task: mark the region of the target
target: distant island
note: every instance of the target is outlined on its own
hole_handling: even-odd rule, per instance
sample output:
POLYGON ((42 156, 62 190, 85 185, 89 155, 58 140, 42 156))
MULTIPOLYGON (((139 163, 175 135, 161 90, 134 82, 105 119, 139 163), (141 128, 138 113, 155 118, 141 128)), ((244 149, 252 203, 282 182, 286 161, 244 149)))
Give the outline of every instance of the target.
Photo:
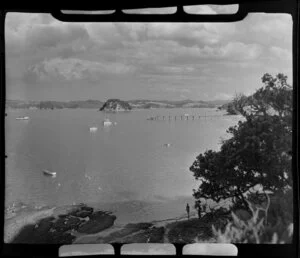
POLYGON ((230 102, 229 100, 215 100, 211 101, 193 100, 148 100, 141 99, 131 100, 126 101, 118 99, 110 99, 106 101, 94 100, 88 99, 90 100, 67 101, 69 102, 57 101, 35 101, 13 100, 6 100, 6 108, 19 109, 62 109, 66 108, 71 109, 81 108, 88 109, 94 109, 108 111, 115 111, 141 109, 171 108, 217 108, 221 106, 230 102))
POLYGON ((108 99, 100 109, 100 111, 116 112, 123 111, 130 111, 132 108, 130 104, 128 102, 120 100, 121 99, 108 99))

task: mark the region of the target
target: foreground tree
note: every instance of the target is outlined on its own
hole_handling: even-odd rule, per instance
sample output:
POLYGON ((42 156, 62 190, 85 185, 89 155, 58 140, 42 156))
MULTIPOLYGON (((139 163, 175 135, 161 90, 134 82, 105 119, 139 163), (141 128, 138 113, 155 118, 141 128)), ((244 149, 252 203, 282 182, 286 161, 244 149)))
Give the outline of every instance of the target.
POLYGON ((238 125, 229 128, 227 132, 233 136, 229 139, 223 141, 220 151, 215 151, 209 150, 198 156, 190 169, 194 173, 194 177, 201 182, 199 188, 193 192, 197 203, 203 198, 207 199, 211 199, 216 202, 230 198, 234 204, 242 207, 248 209, 247 195, 251 189, 254 192, 258 185, 262 191, 283 192, 292 187, 291 162, 292 136, 292 87, 287 84, 287 78, 284 74, 279 74, 274 77, 266 73, 262 78, 264 86, 256 91, 252 96, 247 97, 242 95, 238 96, 233 100, 232 105, 244 118, 244 121, 239 121, 238 125))

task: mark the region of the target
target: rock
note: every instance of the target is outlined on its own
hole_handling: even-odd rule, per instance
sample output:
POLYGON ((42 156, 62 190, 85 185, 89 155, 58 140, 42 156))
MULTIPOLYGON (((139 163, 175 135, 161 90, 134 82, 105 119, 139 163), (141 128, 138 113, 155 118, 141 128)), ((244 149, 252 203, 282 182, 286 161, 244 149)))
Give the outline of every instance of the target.
POLYGON ((84 218, 90 215, 91 215, 92 212, 88 211, 81 210, 83 211, 79 211, 74 215, 77 217, 79 217, 84 218))
POLYGON ((94 219, 95 220, 99 219, 100 221, 103 217, 104 215, 105 217, 106 213, 102 211, 97 211, 93 213, 88 217, 92 220, 94 219))
POLYGON ((91 207, 85 206, 80 209, 83 211, 88 211, 92 213, 93 213, 94 209, 91 207))
POLYGON ((35 243, 36 239, 35 240, 34 235, 35 225, 25 225, 18 234, 12 239, 11 243, 35 243))
POLYGON ((78 229, 78 232, 81 233, 92 234, 100 232, 112 226, 113 225, 115 220, 116 220, 116 216, 110 215, 108 215, 102 212, 96 212, 90 216, 90 220, 81 225, 78 229))
POLYGON ((105 103, 100 109, 100 111, 119 112, 117 111, 128 111, 132 109, 132 108, 128 102, 120 100, 121 99, 110 99, 105 102, 105 103))
POLYGON ((50 218, 45 218, 39 221, 39 223, 37 223, 35 229, 36 227, 35 232, 38 234, 44 234, 48 232, 53 225, 53 223, 54 217, 48 217, 50 218))
POLYGON ((57 218, 63 218, 63 219, 69 216, 68 214, 61 214, 57 216, 59 217, 57 218))
POLYGON ((80 210, 80 206, 78 205, 69 205, 67 206, 55 208, 54 213, 53 211, 53 216, 58 217, 64 217, 62 216, 67 215, 72 214, 72 213, 77 211, 80 210))
POLYGON ((109 212, 98 211, 93 213, 94 209, 83 204, 78 205, 73 205, 57 208, 53 208, 48 216, 34 221, 33 220, 24 225, 16 236, 12 239, 12 243, 32 243, 61 244, 71 244, 76 237, 71 234, 77 232, 91 234, 99 232, 112 226, 117 217, 109 214, 109 212))
POLYGON ((66 233, 52 232, 49 237, 47 243, 56 244, 72 244, 76 237, 70 234, 71 233, 66 233))
POLYGON ((92 214, 93 212, 93 208, 89 207, 86 206, 81 204, 80 206, 77 206, 77 208, 73 210, 68 214, 71 215, 72 215, 72 216, 84 218, 92 214))
POLYGON ((165 230, 164 227, 160 227, 158 228, 154 228, 150 230, 149 235, 150 235, 148 239, 148 243, 163 243, 163 238, 165 230))
POLYGON ((18 235, 13 241, 13 243, 52 243, 50 229, 51 229, 53 225, 53 221, 54 217, 48 217, 50 218, 41 219, 37 224, 33 225, 28 225, 23 228, 22 229, 18 235))
POLYGON ((54 229, 58 232, 64 232, 73 229, 77 229, 82 222, 81 221, 79 218, 69 216, 69 217, 64 218, 60 218, 55 221, 53 225, 53 229, 54 229))

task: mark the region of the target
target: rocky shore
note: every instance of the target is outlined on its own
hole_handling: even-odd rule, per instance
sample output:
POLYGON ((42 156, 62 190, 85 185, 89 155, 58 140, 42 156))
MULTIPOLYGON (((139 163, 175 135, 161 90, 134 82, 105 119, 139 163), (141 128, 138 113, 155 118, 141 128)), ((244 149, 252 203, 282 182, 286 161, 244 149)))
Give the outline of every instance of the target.
POLYGON ((20 215, 6 220, 5 227, 5 243, 49 243, 70 244, 74 243, 78 244, 89 243, 192 243, 196 241, 213 241, 212 237, 211 226, 213 222, 206 218, 200 220, 194 217, 187 220, 186 217, 169 219, 165 220, 141 223, 128 223, 124 225, 115 225, 116 216, 110 212, 106 211, 97 210, 84 204, 74 205, 56 208, 46 209, 20 215))

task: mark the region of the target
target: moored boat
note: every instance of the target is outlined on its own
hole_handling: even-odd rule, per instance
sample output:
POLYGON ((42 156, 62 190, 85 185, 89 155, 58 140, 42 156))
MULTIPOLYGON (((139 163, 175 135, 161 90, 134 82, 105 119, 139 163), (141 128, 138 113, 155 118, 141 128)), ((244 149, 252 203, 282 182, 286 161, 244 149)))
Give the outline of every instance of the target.
POLYGON ((105 126, 109 126, 113 124, 112 123, 107 117, 103 122, 104 127, 105 126))
POLYGON ((50 171, 45 169, 44 171, 43 169, 43 173, 46 175, 48 175, 54 177, 56 176, 56 172, 50 171))
POLYGON ((29 117, 27 116, 23 116, 25 117, 17 117, 16 120, 29 120, 29 117))
POLYGON ((98 130, 98 128, 96 127, 90 127, 90 132, 94 132, 98 130))

